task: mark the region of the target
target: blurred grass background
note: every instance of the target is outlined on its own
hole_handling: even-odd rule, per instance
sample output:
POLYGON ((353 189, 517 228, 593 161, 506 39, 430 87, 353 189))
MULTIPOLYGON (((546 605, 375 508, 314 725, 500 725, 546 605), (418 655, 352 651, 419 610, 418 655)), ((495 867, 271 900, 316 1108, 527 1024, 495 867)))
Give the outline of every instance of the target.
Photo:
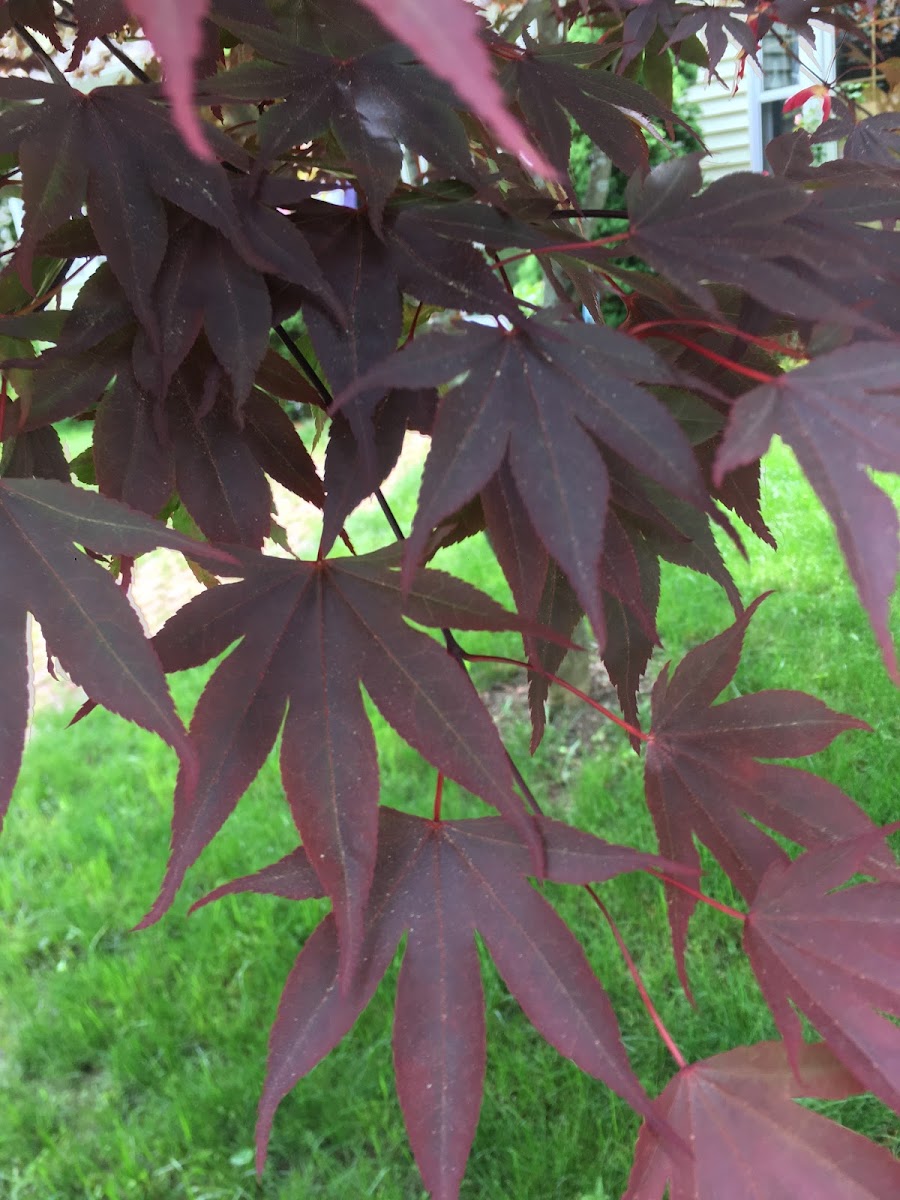
MULTIPOLYGON (((6 1200, 327 1200, 373 1196, 388 1200, 419 1200, 424 1195, 409 1151, 393 1087, 390 1045, 394 967, 349 1038, 280 1106, 264 1183, 254 1182, 252 1133, 265 1062, 267 1033, 286 973, 325 906, 246 896, 227 899, 185 920, 188 903, 226 879, 257 869, 290 850, 297 842, 272 760, 189 876, 182 897, 161 924, 139 934, 128 932, 154 899, 167 856, 175 757, 160 742, 102 711, 70 730, 62 714, 40 714, 0 846, 0 1084, 4 1098, 0 1135, 0 1195, 6 1200)), ((769 688, 800 688, 868 721, 875 732, 846 734, 826 752, 796 764, 826 776, 854 796, 877 821, 896 817, 900 754, 900 710, 826 518, 787 450, 777 444, 765 460, 764 507, 781 547, 778 553, 748 540, 750 564, 722 545, 746 601, 769 587, 777 590, 754 618, 731 695, 769 688)), ((488 1067, 481 1121, 462 1194, 472 1200, 609 1200, 622 1194, 638 1122, 624 1104, 541 1042, 486 962, 488 1067)), ((774 1035, 774 1027, 741 951, 738 924, 705 907, 694 917, 690 971, 699 1008, 688 1006, 675 980, 660 886, 648 877, 629 876, 603 889, 663 1018, 689 1060, 774 1035)), ((642 802, 640 764, 617 729, 560 704, 539 754, 528 762, 528 729, 515 693, 515 672, 485 665, 477 679, 491 689, 506 740, 545 810, 612 840, 653 848, 652 826, 642 802)), ((581 890, 550 887, 547 891, 574 928, 612 998, 635 1069, 651 1093, 663 1087, 673 1070, 606 930, 581 890)), ((659 624, 667 656, 675 659, 731 622, 730 606, 713 581, 665 564, 659 624)), ((384 803, 429 813, 435 774, 375 716, 384 803)), ((828 1106, 828 1113, 899 1151, 898 1120, 871 1097, 828 1106)), ((442 553, 441 564, 503 599, 509 594, 486 547, 475 541, 442 553)), ((381 515, 364 511, 350 521, 350 534, 361 549, 386 541, 381 515)), ((209 674, 209 669, 173 677, 173 692, 186 718, 209 674)), ((408 522, 418 486, 418 465, 393 482, 390 501, 408 522)), ((467 647, 518 654, 516 637, 468 636, 467 647)), ((475 815, 480 805, 449 785, 445 815, 475 815)), ((726 879, 713 868, 706 888, 726 902, 737 902, 726 879)))

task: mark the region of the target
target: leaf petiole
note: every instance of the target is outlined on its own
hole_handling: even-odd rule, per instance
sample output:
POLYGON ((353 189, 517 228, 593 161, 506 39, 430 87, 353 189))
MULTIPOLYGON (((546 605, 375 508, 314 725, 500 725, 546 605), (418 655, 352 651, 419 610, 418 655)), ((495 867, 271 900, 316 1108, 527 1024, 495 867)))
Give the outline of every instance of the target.
POLYGON ((470 654, 463 650, 462 655, 468 661, 494 662, 521 667, 539 674, 573 694, 631 735, 646 743, 650 737, 615 714, 610 710, 564 679, 542 668, 523 661, 503 656, 470 654))
POLYGON ((649 873, 666 883, 671 884, 690 895, 695 899, 729 916, 742 922, 746 922, 746 914, 719 902, 709 897, 686 884, 662 874, 651 870, 649 873))

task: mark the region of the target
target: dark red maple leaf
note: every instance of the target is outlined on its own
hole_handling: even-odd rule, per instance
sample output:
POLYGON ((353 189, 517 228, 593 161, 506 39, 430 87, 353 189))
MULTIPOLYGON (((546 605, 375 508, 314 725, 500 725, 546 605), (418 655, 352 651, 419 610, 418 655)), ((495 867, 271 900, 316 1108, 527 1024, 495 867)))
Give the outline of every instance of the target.
POLYGON ((92 39, 118 31, 125 23, 126 17, 123 0, 69 0, 77 23, 77 35, 72 48, 72 55, 68 69, 73 70, 79 66, 84 52, 92 39))
MULTIPOLYGON (((653 649, 659 640, 654 621, 659 597, 659 559, 634 528, 627 529, 613 506, 607 514, 603 556, 598 569, 606 637, 600 656, 619 697, 627 722, 637 725, 636 692, 653 649)), ((533 525, 506 462, 480 495, 488 536, 515 599, 517 611, 565 637, 571 637, 584 609, 566 577, 548 554, 533 525)), ((532 753, 542 740, 545 724, 545 705, 550 685, 546 675, 533 670, 529 675, 529 701, 532 723, 532 753)), ((545 672, 557 673, 567 649, 563 646, 524 637, 527 658, 545 672)))
POLYGON ((54 479, 66 483, 70 482, 71 472, 57 431, 50 426, 32 431, 26 431, 15 436, 13 448, 4 468, 4 478, 13 479, 54 479))
POLYGON ((843 1099, 865 1090, 823 1044, 804 1044, 797 1049, 798 1081, 781 1042, 767 1042, 737 1048, 683 1068, 656 1101, 658 1114, 692 1147, 692 1161, 672 1162, 652 1128, 642 1127, 625 1200, 663 1200, 667 1184, 671 1200, 788 1200, 885 1200, 900 1193, 900 1162, 885 1148, 793 1102, 798 1098, 843 1099))
POLYGON ((850 238, 836 251, 833 229, 805 220, 814 198, 803 187, 782 177, 737 173, 724 176, 696 195, 702 185, 698 154, 672 159, 656 167, 646 178, 633 174, 626 192, 630 222, 628 240, 615 248, 616 254, 634 253, 677 285, 685 294, 708 311, 717 307, 710 283, 736 285, 769 311, 815 320, 829 319, 866 326, 868 318, 833 295, 835 275, 851 277, 864 267, 854 238, 850 238))
POLYGON ((34 30, 43 34, 58 52, 62 52, 64 48, 60 40, 56 24, 56 17, 53 0, 4 0, 0 7, 0 13, 5 9, 8 21, 34 30))
POLYGON ((776 433, 787 442, 834 523, 843 554, 874 629, 891 676, 900 683, 900 673, 888 624, 888 603, 895 586, 900 552, 896 506, 871 480, 867 468, 896 472, 900 465, 900 352, 895 345, 868 343, 840 348, 745 394, 734 405, 716 461, 714 478, 718 484, 733 469, 760 458, 776 433))
MULTIPOLYGON (((345 389, 395 348, 402 332, 402 298, 389 247, 375 235, 366 216, 353 210, 315 202, 306 205, 296 216, 297 226, 309 240, 347 317, 338 324, 316 303, 304 304, 304 318, 316 354, 333 393, 345 389)), ((385 453, 385 433, 390 446, 396 445, 396 433, 403 434, 403 415, 389 410, 372 423, 384 393, 370 389, 358 395, 333 423, 334 446, 330 441, 325 465, 326 495, 321 550, 327 554, 347 517, 359 501, 376 490, 385 476, 380 471, 392 456, 385 453), (342 478, 335 479, 335 464, 340 465, 342 478)))
MULTIPOLYGON (((818 699, 796 691, 766 691, 712 704, 735 675, 747 626, 765 596, 760 597, 723 633, 690 651, 670 677, 666 666, 653 688, 651 730, 645 765, 646 796, 663 855, 691 865, 699 865, 695 836, 709 848, 744 897, 752 901, 769 866, 788 863, 786 854, 754 821, 804 846, 820 846, 873 828, 867 815, 851 799, 828 781, 797 769, 757 762, 758 757, 799 757, 820 751, 843 731, 869 728, 864 722, 832 711, 818 699)), ((693 897, 670 885, 667 896, 674 948, 685 987, 684 954, 688 923, 696 903, 693 897)), ((890 870, 893 859, 883 854, 872 859, 874 868, 890 870)))
MULTIPOLYGON (((257 1126, 257 1165, 262 1171, 273 1118, 281 1099, 344 1037, 375 992, 405 932, 409 933, 398 982, 394 1031, 394 1056, 398 1093, 411 1143, 426 1188, 436 1200, 455 1200, 479 1117, 485 1069, 484 1004, 475 932, 480 934, 502 978, 539 1034, 582 1070, 608 1084, 665 1135, 665 1128, 631 1071, 610 1002, 574 936, 545 899, 525 879, 533 870, 530 851, 518 832, 497 818, 433 822, 382 806, 373 887, 366 910, 358 971, 347 988, 338 987, 338 940, 333 916, 326 916, 307 941, 287 981, 271 1033, 268 1071, 257 1126)), ((538 826, 546 851, 546 877, 562 884, 598 883, 625 872, 651 868, 684 873, 682 868, 628 847, 613 845, 556 821, 540 817, 538 826)), ((312 858, 301 848, 269 868, 216 889, 199 904, 241 891, 273 894, 297 900, 320 895, 312 858)))
POLYGON ((234 401, 218 369, 202 358, 174 375, 163 404, 156 403, 143 392, 128 367, 120 370, 113 389, 99 403, 95 429, 94 458, 98 482, 102 492, 154 515, 162 509, 174 489, 202 533, 213 542, 260 548, 270 531, 273 502, 266 467, 304 498, 321 504, 324 498, 315 466, 288 417, 275 401, 256 388, 237 417, 233 411, 234 401))
POLYGON ((566 573, 603 644, 603 622, 598 569, 602 554, 610 478, 603 451, 609 448, 668 490, 703 509, 710 505, 689 442, 668 410, 637 382, 670 382, 669 368, 646 347, 607 328, 535 318, 510 331, 470 325, 461 333, 426 333, 364 377, 364 385, 391 384, 402 387, 435 385, 466 376, 443 396, 436 416, 415 519, 407 545, 405 572, 409 578, 435 526, 485 487, 506 459, 529 517, 545 546, 566 573))
POLYGON ((803 1029, 795 1008, 807 1016, 842 1062, 865 1087, 900 1114, 900 1028, 890 1017, 900 1017, 900 883, 893 881, 865 882, 849 888, 843 886, 855 873, 871 869, 865 858, 874 840, 896 830, 897 825, 849 841, 808 851, 793 863, 775 862, 765 875, 744 925, 744 947, 795 1066, 799 1070, 803 1029))
POLYGON ((572 133, 568 113, 594 144, 625 172, 643 174, 649 162, 648 147, 643 128, 653 128, 651 121, 690 128, 645 88, 606 69, 592 70, 588 66, 610 53, 602 44, 571 44, 536 48, 532 45, 517 53, 507 67, 507 85, 517 100, 530 132, 563 177, 568 173, 572 133))
POLYGON ((161 666, 143 632, 140 619, 110 575, 76 546, 85 546, 96 552, 134 557, 161 545, 181 551, 214 571, 226 571, 235 563, 230 555, 193 541, 115 502, 53 479, 0 479, 0 615, 5 684, 0 691, 0 822, 5 813, 20 764, 30 706, 27 617, 31 612, 39 622, 48 647, 74 681, 82 686, 95 702, 162 737, 179 753, 188 792, 196 773, 191 748, 172 701, 161 666))
POLYGON ((159 391, 163 393, 204 327, 209 345, 231 379, 236 398, 241 402, 248 394, 258 368, 268 348, 272 316, 270 296, 263 276, 236 253, 229 241, 201 222, 189 221, 170 237, 157 282, 155 296, 161 340, 157 366, 160 374, 159 391))
POLYGON ((744 55, 755 57, 760 39, 765 30, 760 30, 758 17, 754 17, 748 22, 739 20, 734 13, 724 9, 703 5, 685 13, 681 5, 671 4, 673 15, 681 18, 670 36, 669 44, 679 44, 696 35, 703 29, 710 70, 714 70, 721 60, 729 45, 729 36, 740 48, 744 55))
POLYGON ((403 617, 437 628, 541 631, 443 572, 421 570, 405 598, 400 589, 399 546, 384 551, 355 558, 301 562, 243 554, 244 579, 198 596, 165 624, 153 643, 166 672, 197 666, 241 641, 216 671, 200 699, 190 728, 200 770, 196 793, 189 795, 182 777, 176 790, 171 855, 161 893, 143 924, 157 920, 168 907, 186 871, 221 826, 266 759, 288 710, 281 746, 281 767, 287 798, 322 885, 333 899, 347 967, 359 949, 364 906, 374 871, 379 786, 374 737, 362 703, 360 684, 392 726, 436 768, 497 808, 522 832, 539 864, 542 851, 535 827, 514 791, 511 770, 495 728, 461 667, 430 637, 409 627, 403 617))
POLYGON ((237 213, 225 172, 218 164, 200 162, 182 142, 163 109, 138 88, 100 87, 85 95, 68 86, 6 76, 0 80, 0 97, 15 102, 0 115, 0 151, 19 151, 27 215, 16 259, 23 278, 30 282, 32 254, 39 241, 81 211, 84 203, 100 248, 142 322, 152 331, 155 325, 149 297, 166 250, 168 235, 164 199, 235 240, 241 237, 237 213))
POLYGON ((300 230, 279 212, 259 202, 241 179, 232 189, 240 225, 240 237, 233 241, 205 223, 187 218, 170 220, 171 234, 155 286, 154 305, 161 341, 155 366, 160 377, 155 388, 162 394, 203 328, 210 347, 230 377, 236 399, 241 403, 248 393, 267 349, 273 318, 272 303, 264 274, 275 274, 293 284, 325 308, 334 320, 343 325, 347 318, 300 230))
MULTIPOLYGON (((500 213, 490 207, 473 203, 469 205, 404 205, 393 218, 386 232, 399 285, 403 292, 425 303, 476 313, 503 314, 514 324, 522 321, 519 307, 486 262, 483 253, 471 243, 482 243, 496 249, 495 230, 506 235, 501 245, 514 235, 516 223, 509 222, 513 229, 507 229, 500 213)), ((550 242, 529 229, 526 244, 536 246, 550 242)))
POLYGON ((844 149, 844 157, 859 162, 869 163, 895 170, 900 166, 900 116, 895 112, 883 112, 868 117, 856 125, 848 134, 844 149))
POLYGON ((314 139, 330 127, 352 165, 364 192, 373 226, 379 232, 385 203, 400 178, 403 144, 454 177, 474 182, 475 176, 465 128, 453 107, 453 96, 446 87, 410 59, 409 50, 397 44, 379 46, 355 57, 339 58, 313 52, 292 40, 289 29, 268 30, 230 21, 228 25, 271 63, 260 60, 239 66, 220 75, 206 85, 208 99, 264 99, 284 96, 284 103, 268 108, 259 121, 260 154, 267 160, 277 158, 293 146, 314 139))

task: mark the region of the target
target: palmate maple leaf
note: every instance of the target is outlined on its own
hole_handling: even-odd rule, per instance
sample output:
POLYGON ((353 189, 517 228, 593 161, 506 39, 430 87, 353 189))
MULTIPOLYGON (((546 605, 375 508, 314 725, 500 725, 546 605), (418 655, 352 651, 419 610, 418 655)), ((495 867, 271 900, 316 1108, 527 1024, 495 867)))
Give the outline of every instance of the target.
POLYGON ((900 166, 900 116, 895 112, 883 112, 868 117, 857 124, 848 134, 844 151, 844 158, 858 162, 871 163, 877 166, 895 170, 900 166))
POLYGON ((67 86, 28 79, 5 77, 0 80, 0 99, 14 101, 0 116, 0 152, 19 152, 26 216, 15 262, 24 280, 30 283, 32 256, 39 241, 81 211, 84 204, 99 246, 142 322, 151 330, 156 326, 149 297, 168 245, 165 200, 236 241, 241 238, 237 211, 223 167, 199 161, 183 143, 163 107, 150 100, 141 88, 102 87, 85 94, 67 86))
POLYGON ((692 1147, 692 1160, 672 1161, 653 1130, 645 1126, 641 1130, 625 1200, 663 1200, 667 1184, 670 1200, 808 1200, 889 1200, 900 1193, 900 1163, 886 1148, 795 1103, 796 1098, 843 1099, 865 1090, 824 1044, 802 1044, 797 1051, 798 1080, 781 1042, 767 1042, 737 1048, 683 1068, 656 1101, 657 1113, 692 1147))
POLYGON ((364 377, 365 385, 434 386, 466 375, 442 397, 434 426, 414 523, 406 547, 405 578, 410 576, 434 527, 482 489, 507 461, 530 520, 542 541, 568 576, 603 645, 603 621, 598 568, 602 554, 610 483, 603 451, 608 448, 667 490, 705 510, 710 506, 690 444, 668 409, 638 383, 671 382, 668 366, 645 346, 605 328, 536 317, 511 330, 470 325, 461 333, 427 332, 364 377))
MULTIPOLYGON (((804 846, 820 846, 873 829, 870 820, 857 804, 827 780, 793 768, 757 762, 758 757, 799 757, 822 750, 843 731, 869 728, 863 721, 835 712, 813 697, 797 691, 766 691, 712 704, 735 675, 747 626, 765 596, 758 597, 727 631, 690 651, 670 677, 667 665, 653 687, 651 730, 645 765, 645 795, 655 825, 662 854, 693 866, 700 864, 693 837, 706 844, 746 900, 752 901, 768 868, 789 862, 779 845, 753 822, 758 822, 804 846)), ((671 885, 666 890, 678 970, 686 987, 684 955, 688 924, 696 902, 692 896, 671 885)), ((875 851, 869 866, 892 874, 893 856, 875 851)))
POLYGON ((773 1014, 795 1069, 799 1070, 803 1033, 796 1009, 806 1015, 836 1055, 867 1089, 900 1114, 900 1028, 891 1018, 900 1018, 900 884, 895 879, 844 886, 856 872, 871 870, 866 859, 872 843, 897 830, 899 823, 842 843, 811 850, 792 863, 774 863, 765 876, 744 924, 744 946, 765 998, 773 1014))
MULTIPOLYGON (((502 978, 539 1034, 583 1071, 605 1082, 665 1136, 665 1128, 630 1068, 610 1001, 573 934, 526 877, 533 873, 531 852, 516 829, 497 818, 435 822, 381 807, 374 882, 365 913, 358 971, 346 989, 338 986, 339 958, 335 920, 329 914, 307 940, 285 985, 270 1039, 269 1063, 257 1129, 257 1166, 262 1171, 274 1115, 283 1096, 343 1039, 374 994, 405 932, 409 932, 398 982, 393 1040, 397 1090, 414 1154, 428 1192, 436 1200, 455 1200, 479 1118, 485 1071, 484 1001, 475 932, 480 934, 502 978)), ((613 845, 556 821, 539 817, 537 826, 546 849, 546 878, 562 884, 598 883, 633 870, 654 869, 685 873, 683 868, 626 846, 613 845)), ((276 864, 217 889, 193 907, 239 892, 267 893, 298 900, 321 895, 313 851, 301 847, 276 864)))
POLYGON ((238 253, 229 239, 201 221, 186 219, 172 232, 156 282, 153 303, 161 340, 154 365, 160 379, 147 381, 163 394, 173 375, 194 344, 202 327, 212 350, 230 377, 236 400, 240 403, 248 394, 268 346, 273 317, 269 290, 262 272, 268 269, 303 289, 326 307, 333 320, 344 322, 345 314, 320 270, 304 237, 283 215, 249 198, 243 189, 235 188, 234 197, 240 216, 243 255, 238 253))
POLYGON ((690 128, 645 88, 607 69, 587 69, 610 51, 601 44, 572 44, 539 48, 526 36, 526 50, 497 45, 496 53, 512 57, 503 79, 517 101, 530 132, 563 178, 569 170, 572 134, 569 114, 596 146, 626 173, 645 173, 649 160, 648 144, 641 127, 652 129, 651 121, 690 128))
POLYGON ((53 0, 1 0, 0 5, 0 20, 5 19, 4 24, 18 24, 41 33, 50 41, 56 51, 60 52, 64 50, 56 25, 56 16, 53 0))
POLYGON ((205 84, 204 96, 208 99, 262 100, 285 96, 284 102, 268 108, 258 121, 260 155, 267 160, 279 157, 293 146, 310 141, 331 128, 354 170, 366 197, 373 227, 380 232, 385 202, 399 180, 405 145, 451 176, 472 182, 476 179, 465 127, 454 109, 454 94, 412 59, 406 46, 390 43, 346 59, 320 54, 294 42, 287 28, 272 31, 234 21, 226 25, 268 60, 241 64, 205 84))
POLYGON ((68 69, 73 70, 77 68, 88 45, 95 38, 117 32, 126 22, 126 13, 124 7, 124 0, 69 0, 77 23, 77 35, 72 48, 72 54, 68 69))
POLYGON ((288 802, 325 891, 332 897, 347 971, 360 947, 364 907, 375 865, 379 784, 375 742, 360 691, 360 683, 387 721, 436 768, 501 811, 528 843, 539 869, 542 853, 536 827, 513 789, 513 776, 497 731, 460 665, 431 637, 408 626, 403 616, 428 627, 489 630, 524 629, 540 635, 541 629, 506 611, 477 590, 439 571, 421 570, 404 598, 400 588, 399 547, 353 558, 307 562, 240 554, 245 578, 197 596, 169 620, 152 642, 167 673, 200 665, 240 641, 216 671, 199 700, 191 726, 191 738, 199 763, 199 779, 194 793, 180 777, 175 796, 171 855, 160 895, 143 924, 157 920, 169 906, 187 870, 227 818, 266 760, 282 724, 281 770, 288 802))
POLYGON ((324 493, 316 468, 297 431, 279 403, 255 387, 235 418, 233 396, 208 360, 202 359, 175 374, 163 404, 155 403, 138 385, 129 365, 121 368, 113 387, 100 401, 95 425, 94 458, 97 481, 103 493, 153 515, 162 510, 175 487, 183 505, 204 535, 212 541, 260 549, 270 531, 273 500, 267 474, 307 502, 323 507, 324 493))
POLYGON ((111 575, 76 547, 85 546, 96 552, 134 557, 162 545, 183 552, 210 569, 227 572, 235 562, 228 554, 187 538, 114 501, 51 479, 0 479, 0 651, 4 665, 3 687, 0 691, 0 822, 5 813, 20 765, 30 707, 27 620, 29 612, 39 621, 50 652, 97 703, 164 738, 179 754, 188 793, 197 768, 186 734, 176 712, 160 664, 144 634, 140 619, 111 575))
POLYGON ((834 226, 817 224, 815 197, 798 184, 781 177, 736 173, 719 178, 703 190, 698 153, 663 162, 644 177, 633 173, 626 192, 630 222, 628 239, 615 248, 616 255, 632 252, 668 279, 701 307, 713 311, 717 303, 712 283, 739 287, 767 310, 813 320, 833 320, 841 324, 870 325, 869 317, 834 295, 834 276, 852 278, 869 270, 870 257, 860 250, 856 237, 849 237, 836 248, 834 226))
MULTIPOLYGON (((424 302, 504 315, 519 320, 518 308, 472 242, 489 241, 502 230, 508 235, 502 215, 485 205, 410 205, 387 213, 381 238, 376 236, 365 213, 312 201, 300 207, 295 218, 298 229, 308 240, 347 316, 337 323, 312 299, 303 304, 304 317, 313 347, 333 394, 343 391, 394 350, 402 332, 402 293, 424 302)), ((407 394, 384 399, 383 389, 364 389, 342 408, 332 425, 325 465, 326 498, 321 551, 328 553, 352 508, 379 486, 393 465, 406 421, 407 394)), ((530 240, 539 244, 547 238, 530 235, 530 240)))
POLYGON ((776 433, 790 446, 809 481, 833 521, 843 554, 894 680, 900 683, 900 673, 888 624, 890 597, 895 587, 900 551, 898 518, 894 503, 871 479, 867 468, 896 472, 900 466, 900 351, 895 344, 866 343, 840 348, 745 394, 732 408, 724 439, 716 457, 714 477, 718 483, 731 471, 762 456, 776 433))
MULTIPOLYGON (((600 656, 617 691, 625 718, 630 724, 638 725, 636 698, 639 681, 659 640, 654 621, 659 597, 659 560, 634 527, 627 527, 613 506, 609 507, 604 538, 604 549, 598 572, 606 637, 600 656)), ((514 597, 517 611, 566 637, 572 637, 584 610, 568 579, 550 557, 533 526, 506 462, 480 494, 487 534, 514 597)), ((529 674, 529 704, 532 722, 532 753, 542 740, 545 724, 545 706, 550 684, 546 676, 535 672, 529 674)), ((565 646, 539 641, 525 637, 526 657, 545 671, 556 674, 566 653, 565 646)))

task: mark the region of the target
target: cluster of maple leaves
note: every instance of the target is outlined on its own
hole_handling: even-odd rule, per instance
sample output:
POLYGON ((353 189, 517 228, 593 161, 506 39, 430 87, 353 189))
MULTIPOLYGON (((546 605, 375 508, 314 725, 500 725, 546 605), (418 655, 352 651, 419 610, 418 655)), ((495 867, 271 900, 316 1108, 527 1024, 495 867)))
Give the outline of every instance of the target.
POLYGON ((751 58, 775 23, 812 37, 810 20, 847 22, 839 4, 796 0, 714 6, 670 0, 543 0, 491 9, 461 0, 5 0, 0 15, 34 50, 30 73, 0 77, 0 153, 26 215, 0 284, 3 385, 0 395, 0 816, 10 802, 29 716, 28 614, 37 618, 51 653, 96 703, 162 736, 180 756, 168 870, 145 924, 158 920, 281 736, 281 779, 303 845, 286 858, 205 898, 246 891, 333 902, 288 977, 273 1029, 258 1131, 260 1170, 278 1102, 348 1032, 407 936, 397 989, 394 1043, 398 1095, 425 1188, 441 1200, 457 1197, 479 1117, 486 1037, 476 933, 539 1034, 642 1113, 630 1200, 775 1196, 887 1200, 900 1194, 900 1166, 886 1150, 792 1102, 869 1091, 900 1113, 900 935, 900 874, 885 837, 855 801, 821 778, 759 760, 810 755, 861 723, 800 692, 770 691, 715 703, 736 674, 745 630, 764 597, 745 607, 717 549, 712 526, 774 542, 759 509, 759 463, 774 434, 788 442, 829 515, 892 677, 900 678, 887 618, 899 558, 896 511, 869 474, 900 465, 900 125, 840 105, 816 134, 788 133, 768 147, 769 176, 734 175, 703 187, 698 152, 648 170, 647 132, 664 139, 678 121, 668 95, 647 90, 674 48, 717 66, 730 36, 751 58), (744 900, 745 948, 783 1039, 684 1064, 659 1098, 647 1098, 629 1064, 609 1000, 575 937, 528 878, 585 886, 637 869, 663 876, 681 982, 690 916, 702 896, 697 841, 712 851, 744 900), (643 769, 660 854, 619 846, 541 815, 468 677, 457 631, 514 630, 523 635, 535 747, 543 737, 547 689, 586 614, 643 769), (655 646, 661 558, 710 575, 727 591, 736 621, 655 680, 649 733, 640 728, 637 693, 655 646), (451 822, 409 815, 380 804, 376 747, 361 690, 411 747, 501 815, 451 822), (125 594, 134 559, 157 546, 184 553, 210 585, 149 641, 125 594), (576 127, 630 177, 617 232, 593 239, 567 170, 576 127), (76 90, 66 75, 91 43, 134 30, 139 24, 163 63, 161 84, 132 62, 133 85, 76 90), (515 612, 426 563, 440 547, 484 532, 510 585, 515 612), (271 479, 322 511, 317 559, 263 551, 274 534, 271 479), (411 429, 432 439, 413 523, 402 532, 380 491, 411 429), (366 555, 328 557, 356 506, 376 494, 400 541, 366 555), (221 657, 186 732, 175 711, 165 677, 221 657), (297 402, 315 405, 329 433, 322 477, 285 410, 297 402), (541 308, 515 297, 506 265, 529 253, 542 267, 553 302, 541 308), (53 427, 70 417, 93 423, 92 453, 72 466, 53 427), (51 303, 76 263, 96 265, 68 311, 51 303), (603 324, 601 297, 621 297, 622 326, 603 324), (357 205, 327 204, 319 193, 349 183, 357 205), (839 140, 839 156, 815 165, 815 145, 839 140), (806 1043, 798 1012, 825 1040, 806 1043))

